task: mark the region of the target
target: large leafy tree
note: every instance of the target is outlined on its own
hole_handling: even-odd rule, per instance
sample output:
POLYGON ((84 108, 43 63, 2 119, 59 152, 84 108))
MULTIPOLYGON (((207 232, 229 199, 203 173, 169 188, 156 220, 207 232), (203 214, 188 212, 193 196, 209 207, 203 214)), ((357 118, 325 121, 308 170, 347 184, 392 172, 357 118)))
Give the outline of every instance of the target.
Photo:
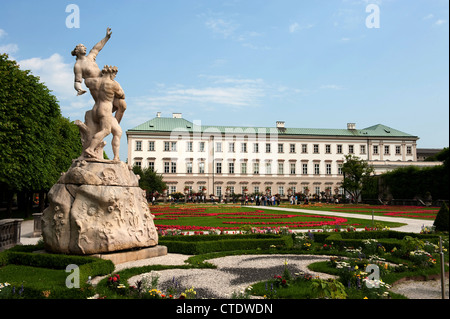
POLYGON ((342 186, 353 198, 357 202, 359 201, 361 192, 365 183, 369 182, 371 175, 374 171, 373 167, 366 161, 350 154, 345 156, 345 161, 342 167, 342 171, 344 175, 342 186))
POLYGON ((0 60, 0 191, 8 194, 9 201, 16 192, 21 195, 17 198, 31 198, 30 193, 46 191, 56 182, 62 172, 68 169, 72 159, 81 153, 81 145, 76 126, 67 119, 63 118, 56 98, 45 85, 28 71, 21 70, 16 62, 8 59, 7 54, 1 54, 0 60))
POLYGON ((133 166, 133 172, 140 176, 139 186, 146 191, 147 197, 156 192, 161 193, 167 188, 167 184, 164 181, 162 175, 155 172, 149 168, 145 168, 143 169, 139 166, 133 166))

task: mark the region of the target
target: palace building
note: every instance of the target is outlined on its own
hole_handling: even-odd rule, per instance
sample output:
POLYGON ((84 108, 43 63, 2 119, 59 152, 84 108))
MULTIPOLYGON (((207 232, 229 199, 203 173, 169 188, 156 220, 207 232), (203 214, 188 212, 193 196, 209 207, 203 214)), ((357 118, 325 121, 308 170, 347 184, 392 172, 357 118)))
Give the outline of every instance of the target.
POLYGON ((126 132, 128 144, 128 164, 149 167, 162 175, 168 186, 168 194, 176 192, 202 192, 206 195, 224 196, 232 193, 241 194, 263 193, 278 194, 285 196, 292 193, 308 191, 311 195, 325 192, 329 195, 343 192, 340 187, 343 177, 341 169, 345 155, 351 154, 368 161, 375 169, 375 175, 400 167, 410 165, 430 165, 430 163, 417 162, 416 147, 417 137, 380 124, 361 129, 352 123, 347 124, 347 128, 333 129, 317 129, 288 127, 281 120, 275 123, 274 127, 250 127, 216 126, 203 125, 200 121, 189 121, 183 118, 181 113, 173 113, 171 117, 163 117, 159 111, 156 117, 126 132))

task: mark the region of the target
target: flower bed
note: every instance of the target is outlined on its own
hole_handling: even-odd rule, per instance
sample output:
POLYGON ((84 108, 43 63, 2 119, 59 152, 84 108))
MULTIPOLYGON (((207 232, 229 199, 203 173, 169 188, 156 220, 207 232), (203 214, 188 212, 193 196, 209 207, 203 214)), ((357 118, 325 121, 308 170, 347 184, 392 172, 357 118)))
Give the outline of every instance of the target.
MULTIPOLYGON (((154 219, 158 230, 164 231, 170 229, 176 229, 186 231, 207 231, 216 229, 221 231, 228 230, 239 230, 243 226, 250 226, 258 228, 263 227, 279 227, 281 226, 291 228, 311 228, 327 226, 345 225, 348 220, 346 218, 330 216, 301 214, 269 213, 263 210, 245 211, 218 211, 217 208, 212 211, 207 211, 207 207, 159 207, 157 208, 152 208, 152 213, 155 217, 154 219), (224 220, 220 222, 221 226, 185 225, 185 221, 178 224, 165 225, 157 221, 174 221, 189 218, 197 218, 204 217, 216 220, 224 220), (286 219, 311 219, 303 221, 286 221, 286 219)), ((357 226, 360 224, 353 224, 352 225, 357 226)), ((230 210, 227 206, 226 210, 230 210)))

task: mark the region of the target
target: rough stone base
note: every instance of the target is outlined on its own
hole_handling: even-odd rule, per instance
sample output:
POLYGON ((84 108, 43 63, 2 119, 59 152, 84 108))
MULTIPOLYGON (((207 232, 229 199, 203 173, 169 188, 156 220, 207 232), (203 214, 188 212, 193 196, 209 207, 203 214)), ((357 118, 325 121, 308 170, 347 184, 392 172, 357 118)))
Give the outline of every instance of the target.
POLYGON ((157 245, 157 246, 139 249, 130 251, 116 252, 112 253, 96 254, 91 255, 91 256, 99 258, 111 260, 115 264, 119 264, 127 262, 145 259, 155 257, 167 255, 167 247, 165 246, 157 245))

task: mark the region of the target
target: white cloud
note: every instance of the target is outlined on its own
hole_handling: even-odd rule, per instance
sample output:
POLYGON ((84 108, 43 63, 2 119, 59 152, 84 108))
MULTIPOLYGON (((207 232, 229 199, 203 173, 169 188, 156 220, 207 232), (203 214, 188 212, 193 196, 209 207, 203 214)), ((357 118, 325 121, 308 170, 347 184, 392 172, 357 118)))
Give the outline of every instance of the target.
POLYGON ((81 96, 77 96, 74 87, 73 63, 65 63, 64 58, 60 55, 56 53, 47 58, 42 58, 38 57, 17 61, 22 70, 30 70, 33 75, 40 77, 40 81, 46 85, 58 99, 63 115, 64 116, 69 117, 73 120, 78 119, 83 120, 85 111, 91 108, 93 103, 92 99, 89 93, 87 93, 81 96))
POLYGON ((7 32, 5 30, 1 29, 0 30, 0 39, 7 36, 7 32))
POLYGON ((239 25, 232 21, 228 21, 221 18, 211 18, 206 21, 205 25, 216 34, 218 34, 224 37, 225 39, 231 37, 237 29, 238 29, 239 25))
POLYGON ((303 26, 296 22, 293 22, 289 27, 289 32, 291 33, 295 33, 304 30, 310 29, 314 27, 314 25, 312 24, 303 25, 303 26))
POLYGON ((423 18, 424 20, 431 19, 435 16, 433 14, 429 14, 427 15, 423 18))
POLYGON ((200 15, 200 17, 207 17, 205 24, 207 28, 213 32, 213 34, 217 35, 225 39, 241 43, 243 47, 249 48, 257 50, 268 50, 271 48, 266 45, 257 45, 253 43, 252 39, 257 37, 261 37, 265 34, 259 32, 253 31, 241 31, 241 25, 232 19, 220 17, 218 17, 214 14, 210 13, 200 15))
POLYGON ((298 31, 299 27, 300 27, 298 23, 294 23, 289 26, 289 31, 290 33, 294 33, 294 32, 298 31))
POLYGON ((19 49, 17 44, 11 43, 12 44, 1 45, 0 48, 0 53, 5 53, 11 56, 12 55, 16 53, 19 49))
POLYGON ((447 23, 447 20, 441 19, 440 19, 436 21, 435 24, 435 25, 439 26, 447 23))
POLYGON ((73 87, 74 75, 73 77, 72 65, 64 63, 63 57, 56 53, 45 59, 39 57, 18 61, 21 69, 31 70, 33 74, 40 77, 42 82, 44 82, 48 88, 61 98, 66 98, 73 97, 76 93, 73 87))

